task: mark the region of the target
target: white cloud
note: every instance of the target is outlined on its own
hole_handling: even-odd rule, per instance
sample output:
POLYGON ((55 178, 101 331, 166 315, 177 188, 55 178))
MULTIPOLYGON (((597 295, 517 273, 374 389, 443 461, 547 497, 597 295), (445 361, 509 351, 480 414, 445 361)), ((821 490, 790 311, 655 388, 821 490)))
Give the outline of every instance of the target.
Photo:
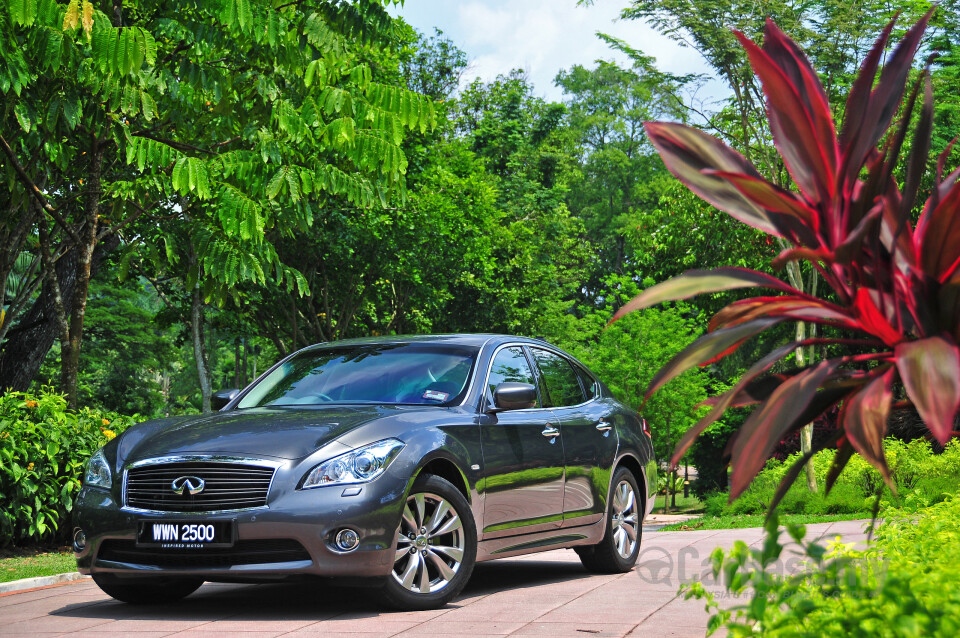
MULTIPOLYGON (((557 72, 577 64, 591 66, 596 59, 615 60, 626 65, 627 57, 613 51, 595 35, 598 31, 608 33, 657 58, 658 68, 675 73, 709 73, 709 69, 695 51, 680 46, 639 21, 615 21, 627 0, 597 0, 592 7, 578 7, 575 0, 406 0, 406 5, 397 12, 422 32, 430 34, 436 25, 469 55, 470 67, 464 77, 465 83, 477 78, 488 81, 515 68, 523 68, 533 83, 537 94, 558 101, 563 94, 553 83, 557 72)), ((719 83, 710 83, 705 92, 715 95, 725 93, 719 83)))

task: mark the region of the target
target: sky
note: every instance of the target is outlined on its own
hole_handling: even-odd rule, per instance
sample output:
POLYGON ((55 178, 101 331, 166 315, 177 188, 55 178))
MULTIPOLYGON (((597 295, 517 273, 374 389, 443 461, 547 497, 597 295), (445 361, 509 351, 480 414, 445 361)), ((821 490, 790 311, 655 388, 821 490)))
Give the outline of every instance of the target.
MULTIPOLYGON (((576 0, 405 0, 404 6, 390 10, 426 35, 432 35, 435 26, 468 55, 470 65, 461 83, 466 84, 476 78, 489 81, 516 68, 523 68, 534 85, 536 94, 552 101, 561 101, 563 92, 553 84, 558 71, 579 64, 590 68, 597 59, 612 60, 629 67, 628 57, 611 49, 595 35, 599 31, 624 40, 628 45, 656 58, 658 69, 677 74, 698 73, 711 74, 699 53, 663 37, 641 21, 617 21, 620 10, 629 4, 627 0, 596 0, 590 8, 577 6, 576 0)), ((700 90, 698 97, 725 95, 723 84, 713 80, 700 90)))

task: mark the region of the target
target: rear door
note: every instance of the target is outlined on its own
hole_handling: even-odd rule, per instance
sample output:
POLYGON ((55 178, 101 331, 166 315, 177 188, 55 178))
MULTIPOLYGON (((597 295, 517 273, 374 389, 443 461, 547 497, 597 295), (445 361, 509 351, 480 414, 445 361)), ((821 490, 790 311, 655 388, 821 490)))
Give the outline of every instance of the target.
MULTIPOLYGON (((554 413, 539 402, 534 408, 483 414, 480 420, 482 449, 484 462, 482 491, 484 498, 483 538, 489 538, 559 528, 563 520, 564 470, 563 446, 559 434, 559 425, 554 413)), ((485 389, 487 404, 492 405, 493 390, 502 382, 537 383, 531 363, 520 344, 500 348, 494 355, 489 370, 485 389)))
POLYGON ((565 479, 563 504, 564 518, 563 527, 593 523, 602 518, 606 510, 606 501, 612 467, 618 447, 617 433, 610 417, 611 407, 598 401, 596 384, 588 373, 566 357, 552 350, 531 346, 530 351, 537 366, 543 390, 544 405, 552 410, 560 420, 565 457, 565 479))

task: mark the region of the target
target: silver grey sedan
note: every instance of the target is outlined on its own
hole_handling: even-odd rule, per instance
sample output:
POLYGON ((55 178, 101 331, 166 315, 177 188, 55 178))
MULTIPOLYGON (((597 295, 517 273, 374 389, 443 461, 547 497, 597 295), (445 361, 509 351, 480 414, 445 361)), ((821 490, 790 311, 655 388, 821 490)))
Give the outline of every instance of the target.
POLYGON ((652 443, 644 420, 614 398, 604 384, 575 358, 541 340, 499 335, 442 335, 347 340, 308 347, 283 359, 245 389, 218 393, 218 413, 154 420, 130 428, 91 457, 75 512, 73 541, 78 567, 113 598, 136 604, 167 602, 189 595, 205 581, 250 582, 327 577, 374 588, 386 604, 407 610, 443 606, 463 589, 476 562, 560 548, 575 549, 586 569, 600 573, 629 571, 638 557, 643 517, 651 510, 656 482, 652 443))

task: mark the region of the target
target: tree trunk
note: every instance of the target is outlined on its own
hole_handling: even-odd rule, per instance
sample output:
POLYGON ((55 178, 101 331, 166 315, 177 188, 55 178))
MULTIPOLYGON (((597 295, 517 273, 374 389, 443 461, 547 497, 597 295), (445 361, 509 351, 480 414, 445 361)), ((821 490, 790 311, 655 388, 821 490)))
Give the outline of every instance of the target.
POLYGON ((100 196, 101 198, 101 173, 104 150, 96 139, 92 142, 90 166, 84 209, 84 226, 77 231, 82 243, 74 247, 77 254, 76 273, 69 318, 67 341, 62 343, 61 356, 61 389, 67 396, 68 407, 74 410, 78 408, 77 390, 79 363, 87 301, 92 270, 93 255, 97 242, 100 196))
POLYGON ((211 384, 209 368, 207 358, 206 345, 204 333, 204 324, 203 301, 201 295, 199 281, 194 287, 192 294, 191 313, 191 333, 202 399, 202 412, 207 413, 212 412, 211 403, 211 384))
MULTIPOLYGON (((812 448, 813 434, 813 423, 809 423, 802 428, 800 436, 800 446, 802 454, 809 454, 812 448)), ((805 473, 808 490, 813 493, 818 492, 817 478, 812 460, 805 464, 805 473)), ((802 321, 797 323, 796 328, 796 336, 798 341, 803 340, 806 336, 806 324, 802 321)), ((796 355, 797 367, 802 368, 806 363, 806 358, 803 348, 796 348, 796 355)))
POLYGON ((676 483, 678 476, 676 468, 671 472, 670 485, 669 487, 671 495, 671 508, 675 511, 677 506, 676 505, 676 483))
POLYGON ((241 362, 240 339, 235 337, 234 343, 235 349, 234 356, 235 354, 234 367, 234 382, 233 384, 235 388, 241 388, 241 374, 240 370, 241 362))
MULTIPOLYGON (((55 298, 50 285, 45 281, 41 287, 38 297, 21 317, 17 325, 11 327, 0 354, 0 390, 27 391, 35 379, 48 352, 58 338, 60 333, 55 306, 55 298)), ((70 250, 58 260, 55 266, 56 278, 62 294, 66 312, 72 314, 72 304, 77 268, 75 251, 70 250)), ((108 239, 98 243, 94 252, 90 272, 92 278, 98 272, 106 256, 120 244, 116 235, 110 235, 108 239)))
POLYGON ((241 367, 242 371, 241 385, 237 387, 244 388, 248 383, 248 344, 245 337, 242 340, 243 351, 242 358, 242 363, 241 367))

